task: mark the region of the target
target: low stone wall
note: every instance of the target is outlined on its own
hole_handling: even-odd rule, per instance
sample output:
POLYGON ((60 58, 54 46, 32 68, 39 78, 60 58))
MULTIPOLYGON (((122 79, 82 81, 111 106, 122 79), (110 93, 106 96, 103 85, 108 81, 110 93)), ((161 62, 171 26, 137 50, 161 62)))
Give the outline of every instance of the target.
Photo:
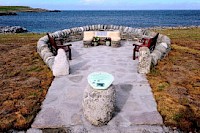
MULTIPOLYGON (((113 25, 103 25, 99 24, 97 25, 91 25, 87 26, 79 27, 68 29, 60 30, 62 31, 57 31, 51 34, 53 37, 58 38, 63 38, 65 42, 68 42, 79 41, 83 39, 83 32, 86 31, 106 31, 119 30, 122 40, 127 40, 132 41, 130 40, 140 39, 143 37, 153 37, 157 34, 156 33, 151 31, 148 29, 141 29, 129 27, 113 25)), ((156 65, 158 61, 167 55, 171 48, 170 45, 171 45, 171 41, 169 37, 165 36, 166 35, 159 34, 157 41, 157 44, 155 49, 151 54, 152 58, 152 62, 155 66, 156 65)), ((37 50, 41 57, 51 70, 54 62, 55 57, 48 47, 48 37, 46 36, 43 37, 38 40, 37 45, 37 50)))

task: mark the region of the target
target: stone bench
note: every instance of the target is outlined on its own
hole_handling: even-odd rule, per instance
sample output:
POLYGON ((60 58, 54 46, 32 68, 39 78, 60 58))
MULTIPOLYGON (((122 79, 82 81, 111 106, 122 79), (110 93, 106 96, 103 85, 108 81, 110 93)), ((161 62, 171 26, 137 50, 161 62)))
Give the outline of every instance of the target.
POLYGON ((112 41, 110 42, 112 47, 120 47, 120 42, 121 38, 120 35, 120 31, 116 31, 118 30, 114 31, 84 31, 83 38, 83 43, 84 47, 87 47, 94 46, 93 41, 94 43, 94 37, 98 37, 99 39, 100 46, 101 45, 106 45, 106 40, 104 39, 108 38, 112 41))

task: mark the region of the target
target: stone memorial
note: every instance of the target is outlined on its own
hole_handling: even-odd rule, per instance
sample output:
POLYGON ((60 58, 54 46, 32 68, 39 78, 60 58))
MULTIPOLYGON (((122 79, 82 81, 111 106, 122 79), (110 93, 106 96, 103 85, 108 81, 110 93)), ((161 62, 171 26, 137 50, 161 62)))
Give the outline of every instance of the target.
POLYGON ((112 83, 114 79, 115 78, 111 75, 107 73, 103 72, 98 72, 100 73, 92 73, 88 76, 88 80, 89 84, 84 91, 83 104, 83 112, 84 116, 92 125, 99 126, 106 125, 112 118, 114 112, 115 100, 115 89, 112 83))
POLYGON ((63 49, 58 49, 58 53, 56 57, 55 58, 52 68, 53 74, 55 76, 61 76, 68 75, 69 73, 69 62, 65 52, 63 49))

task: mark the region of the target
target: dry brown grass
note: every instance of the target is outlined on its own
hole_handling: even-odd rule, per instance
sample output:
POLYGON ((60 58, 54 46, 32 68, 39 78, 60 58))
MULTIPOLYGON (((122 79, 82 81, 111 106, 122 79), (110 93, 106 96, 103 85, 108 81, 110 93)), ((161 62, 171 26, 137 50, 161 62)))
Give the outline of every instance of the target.
POLYGON ((165 124, 172 127, 177 127, 186 132, 193 131, 200 131, 200 50, 200 28, 193 28, 195 29, 175 30, 177 29, 170 30, 164 29, 166 30, 162 30, 156 31, 169 36, 172 40, 172 50, 167 57, 166 57, 156 66, 152 69, 150 74, 148 74, 148 79, 153 89, 153 92, 158 105, 158 110, 163 117, 165 124))
POLYGON ((51 72, 43 62, 39 56, 36 51, 36 43, 39 38, 44 35, 36 34, 9 34, 5 35, 0 33, 0 52, 1 50, 0 57, 0 96, 0 131, 12 129, 26 129, 29 127, 40 108, 41 103, 44 99, 53 77, 51 72))
MULTIPOLYGON (((148 76, 149 81, 153 89, 154 95, 158 104, 158 109, 164 119, 166 125, 179 128, 185 131, 190 131, 199 130, 200 126, 200 72, 200 55, 199 51, 200 45, 200 29, 195 29, 177 30, 161 30, 157 32, 167 35, 172 39, 172 50, 167 57, 164 58, 157 66, 153 68, 148 76)), ((44 99, 48 88, 52 80, 52 74, 36 52, 36 41, 44 34, 11 34, 5 35, 1 34, 0 37, 0 79, 0 130, 7 130, 12 128, 19 129, 26 129, 29 127, 40 108, 41 103, 44 99)))

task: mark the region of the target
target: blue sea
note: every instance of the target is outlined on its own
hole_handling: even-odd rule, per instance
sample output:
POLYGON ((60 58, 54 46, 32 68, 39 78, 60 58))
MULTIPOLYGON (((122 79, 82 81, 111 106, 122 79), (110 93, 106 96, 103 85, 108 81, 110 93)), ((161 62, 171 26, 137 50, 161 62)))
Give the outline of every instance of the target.
POLYGON ((39 13, 29 12, 20 13, 16 16, 0 16, 0 26, 21 26, 27 28, 28 31, 33 32, 53 32, 59 30, 88 25, 101 24, 107 24, 120 25, 132 27, 137 27, 141 28, 148 27, 155 27, 160 26, 158 27, 168 26, 172 27, 183 26, 200 26, 200 10, 143 10, 134 10, 132 11, 73 11, 51 12, 43 12, 39 13))

